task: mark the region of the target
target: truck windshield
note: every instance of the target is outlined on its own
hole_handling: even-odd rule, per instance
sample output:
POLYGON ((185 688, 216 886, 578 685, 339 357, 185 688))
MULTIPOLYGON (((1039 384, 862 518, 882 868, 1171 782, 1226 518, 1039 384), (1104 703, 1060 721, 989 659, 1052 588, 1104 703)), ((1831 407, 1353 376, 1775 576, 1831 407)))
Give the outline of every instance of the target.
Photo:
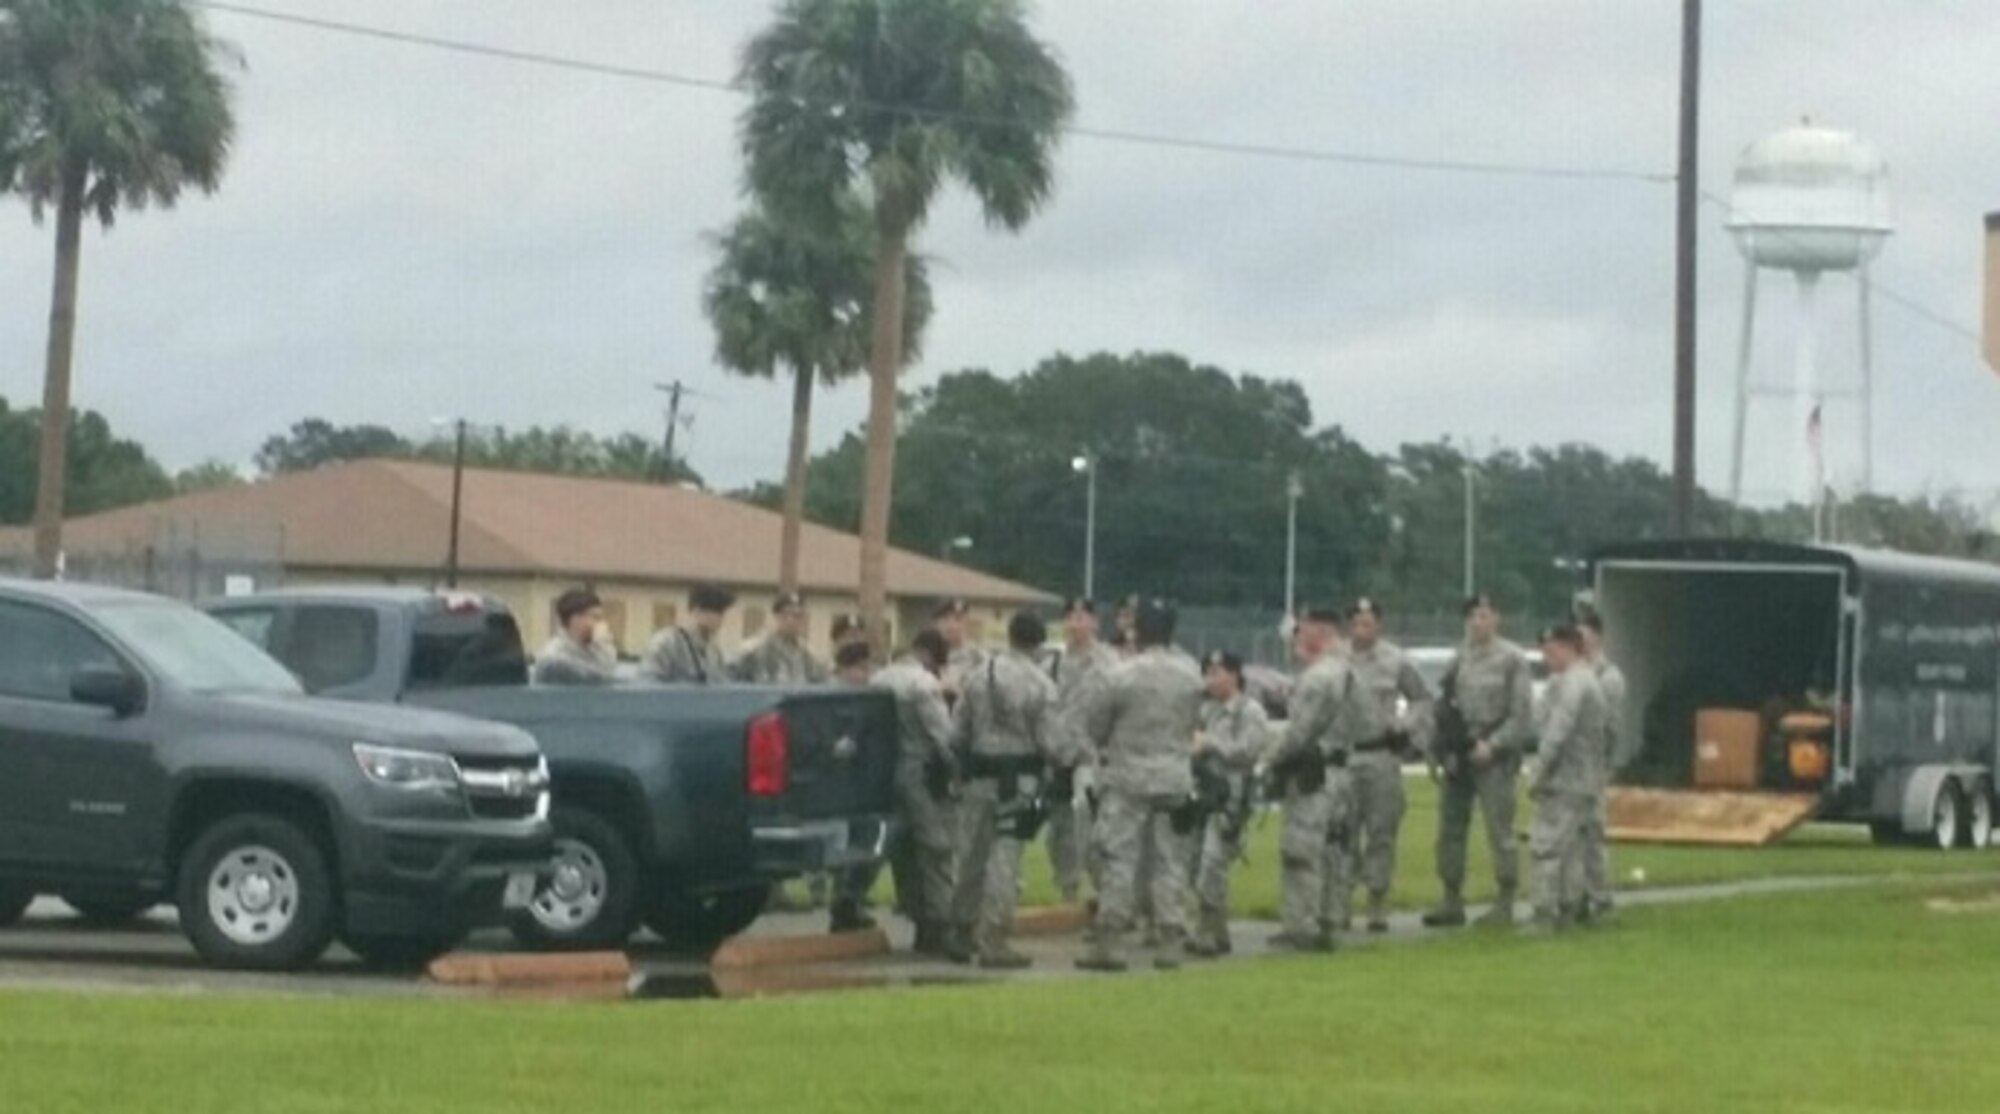
POLYGON ((297 680, 280 665, 234 632, 210 617, 186 607, 166 602, 135 602, 106 605, 93 611, 96 618, 130 649, 173 685, 193 692, 237 692, 296 696, 303 691, 297 680))

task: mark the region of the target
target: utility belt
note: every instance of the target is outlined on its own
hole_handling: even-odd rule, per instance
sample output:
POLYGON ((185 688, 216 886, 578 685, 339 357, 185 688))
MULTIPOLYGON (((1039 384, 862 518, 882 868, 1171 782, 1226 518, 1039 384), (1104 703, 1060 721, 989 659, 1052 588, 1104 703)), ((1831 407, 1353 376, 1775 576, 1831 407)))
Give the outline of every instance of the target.
POLYGON ((1046 761, 1039 756, 1027 755, 993 756, 974 753, 966 756, 962 764, 965 777, 969 780, 1011 780, 1026 777, 1042 779, 1047 771, 1046 761))

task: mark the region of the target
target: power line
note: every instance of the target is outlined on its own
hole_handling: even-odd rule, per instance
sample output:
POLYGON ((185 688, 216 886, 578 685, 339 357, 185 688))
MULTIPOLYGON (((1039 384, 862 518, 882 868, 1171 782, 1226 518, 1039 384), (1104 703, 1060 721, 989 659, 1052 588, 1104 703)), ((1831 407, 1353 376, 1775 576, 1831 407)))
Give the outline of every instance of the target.
MULTIPOLYGON (((1623 169, 1457 159, 1424 158, 1364 152, 1230 141, 1140 131, 1072 125, 1063 130, 1069 136, 1109 143, 1273 160, 1474 175, 1665 184, 1675 180, 1671 173, 1623 169)), ((415 33, 212 0, 192 0, 195 6, 220 13, 314 30, 503 61, 745 97, 746 91, 730 81, 415 33)), ((842 107, 874 112, 1005 127, 1014 125, 1009 119, 864 100, 840 101, 842 107)))

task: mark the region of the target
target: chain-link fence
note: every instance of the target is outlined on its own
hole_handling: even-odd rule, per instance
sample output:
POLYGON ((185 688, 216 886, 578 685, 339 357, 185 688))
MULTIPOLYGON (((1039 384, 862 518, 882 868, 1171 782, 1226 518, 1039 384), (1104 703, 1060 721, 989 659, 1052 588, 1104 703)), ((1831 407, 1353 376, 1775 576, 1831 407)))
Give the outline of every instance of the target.
MULTIPOLYGON (((62 575, 65 580, 142 590, 188 601, 282 586, 284 579, 284 530, 281 524, 265 522, 226 522, 159 519, 148 538, 128 538, 120 544, 103 546, 84 544, 65 550, 62 575)), ((32 542, 25 538, 11 545, 0 544, 0 573, 25 577, 33 572, 32 542)))

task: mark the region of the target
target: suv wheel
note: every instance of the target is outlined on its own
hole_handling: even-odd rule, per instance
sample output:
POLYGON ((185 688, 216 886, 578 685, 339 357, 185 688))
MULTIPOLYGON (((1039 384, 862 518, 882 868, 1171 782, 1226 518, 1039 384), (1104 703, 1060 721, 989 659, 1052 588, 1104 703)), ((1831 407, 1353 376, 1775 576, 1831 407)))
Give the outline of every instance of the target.
POLYGON ((549 871, 529 906, 510 917, 511 932, 525 945, 544 950, 584 950, 622 947, 629 936, 637 914, 640 879, 636 858, 624 837, 607 821, 591 811, 558 807, 551 814, 554 849, 549 871))
POLYGON ((178 903, 185 932, 202 958, 220 966, 257 970, 293 970, 315 962, 331 942, 336 924, 336 894, 326 856, 316 842, 294 823, 277 817, 256 814, 232 816, 215 823, 193 842, 180 866, 178 903))
POLYGON ((695 896, 672 888, 664 890, 647 917, 646 924, 672 948, 697 952, 710 952, 755 922, 769 904, 772 888, 764 884, 695 896))
POLYGON ((23 886, 10 883, 0 883, 0 927, 10 926, 18 922, 24 915, 36 896, 34 892, 23 886))

